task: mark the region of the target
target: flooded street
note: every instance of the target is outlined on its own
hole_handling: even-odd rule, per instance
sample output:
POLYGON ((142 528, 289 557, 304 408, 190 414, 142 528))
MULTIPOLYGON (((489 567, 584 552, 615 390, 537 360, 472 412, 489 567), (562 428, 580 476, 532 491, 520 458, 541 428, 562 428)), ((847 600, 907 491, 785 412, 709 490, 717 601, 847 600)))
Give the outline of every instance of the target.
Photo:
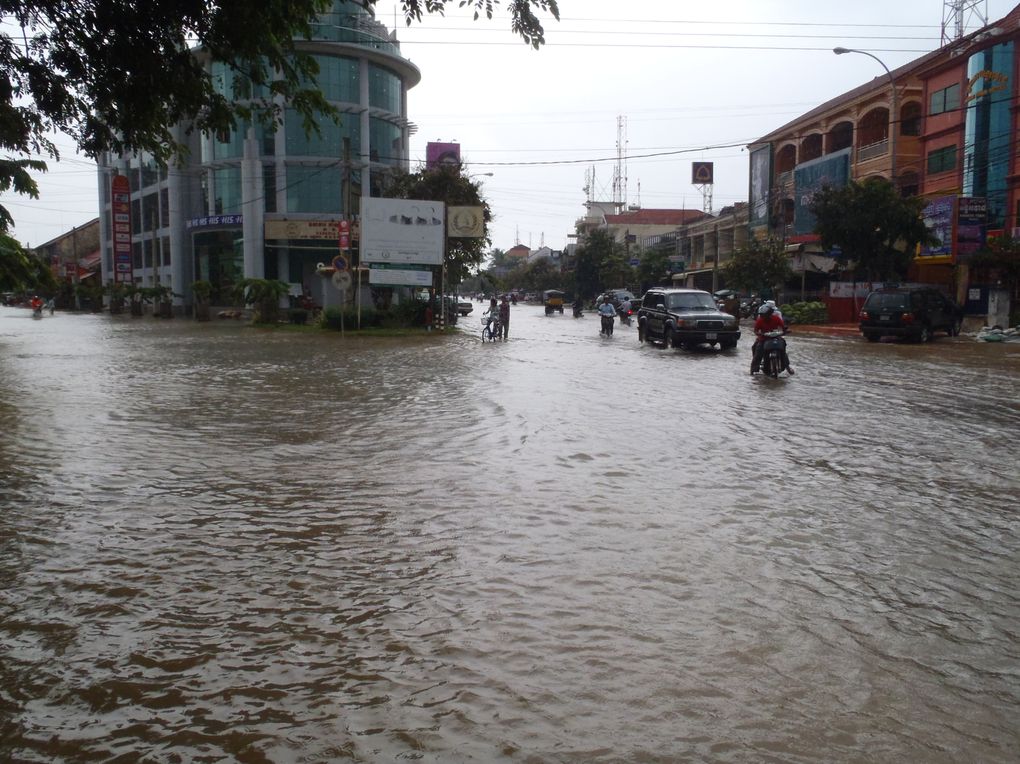
POLYGON ((794 378, 750 378, 748 327, 736 351, 669 351, 639 344, 634 326, 601 339, 596 315, 547 317, 534 305, 514 307, 508 343, 481 343, 478 303, 453 337, 372 338, 254 329, 239 323, 81 315, 29 318, 29 311, 0 307, 0 762, 302 762, 325 761, 695 762, 1016 761, 1020 756, 1020 346, 943 338, 925 346, 790 334, 794 378))

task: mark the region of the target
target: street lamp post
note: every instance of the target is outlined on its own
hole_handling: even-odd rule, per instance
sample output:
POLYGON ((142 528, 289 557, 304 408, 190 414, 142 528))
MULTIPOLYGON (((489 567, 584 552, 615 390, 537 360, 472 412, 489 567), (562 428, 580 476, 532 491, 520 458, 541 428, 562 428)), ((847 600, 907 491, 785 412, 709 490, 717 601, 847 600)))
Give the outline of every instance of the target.
POLYGON ((890 173, 894 188, 898 188, 896 173, 896 142, 898 103, 898 99, 895 81, 888 67, 883 61, 873 54, 864 50, 835 47, 832 52, 837 55, 849 53, 859 53, 870 57, 879 63, 883 68, 888 76, 891 88, 891 108, 889 124, 890 156, 890 173))

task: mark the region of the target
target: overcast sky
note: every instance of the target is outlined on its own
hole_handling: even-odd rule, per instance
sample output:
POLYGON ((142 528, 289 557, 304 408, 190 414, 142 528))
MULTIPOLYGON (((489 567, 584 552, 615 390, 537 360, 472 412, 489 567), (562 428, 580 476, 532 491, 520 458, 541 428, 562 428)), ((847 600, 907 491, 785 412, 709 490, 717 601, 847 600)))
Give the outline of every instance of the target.
MULTIPOLYGON (((612 199, 619 117, 625 118, 626 202, 646 208, 704 208, 702 192, 691 183, 691 161, 711 161, 715 164, 712 210, 747 199, 748 171, 746 145, 830 98, 886 73, 877 62, 865 55, 833 55, 836 46, 868 50, 893 69, 939 46, 944 9, 942 0, 719 0, 709 3, 674 0, 560 0, 561 20, 546 23, 547 44, 536 52, 513 35, 505 9, 491 21, 475 21, 453 0, 446 18, 430 17, 408 28, 396 17, 403 54, 421 69, 423 81, 409 92, 409 118, 419 129, 411 140, 412 166, 423 160, 427 141, 459 141, 469 173, 483 174, 483 192, 493 208, 492 245, 505 250, 517 243, 561 249, 584 211, 586 177, 595 176, 589 193, 595 200, 612 199)), ((94 162, 77 156, 69 139, 58 140, 65 157, 39 180, 42 197, 36 201, 5 193, 0 198, 15 216, 15 236, 24 243, 39 245, 98 215, 94 162)), ((1011 0, 990 0, 977 6, 993 21, 1003 17, 1017 4, 1011 0)), ((396 0, 379 0, 376 17, 393 29, 396 0)), ((968 15, 968 32, 979 26, 977 18, 968 15)))

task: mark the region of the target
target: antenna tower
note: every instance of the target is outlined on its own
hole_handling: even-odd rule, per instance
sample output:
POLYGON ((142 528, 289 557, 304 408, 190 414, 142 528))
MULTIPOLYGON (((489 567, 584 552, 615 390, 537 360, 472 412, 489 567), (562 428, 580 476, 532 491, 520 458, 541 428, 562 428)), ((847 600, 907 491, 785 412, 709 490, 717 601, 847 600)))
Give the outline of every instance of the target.
POLYGON ((967 32, 968 22, 976 18, 978 23, 975 28, 981 28, 988 25, 987 0, 944 0, 941 30, 941 47, 962 38, 967 32))
POLYGON ((626 146, 627 142, 626 131, 626 117, 621 115, 617 119, 617 159, 614 171, 612 184, 613 196, 612 200, 618 215, 626 208, 627 183, 626 164, 626 146))

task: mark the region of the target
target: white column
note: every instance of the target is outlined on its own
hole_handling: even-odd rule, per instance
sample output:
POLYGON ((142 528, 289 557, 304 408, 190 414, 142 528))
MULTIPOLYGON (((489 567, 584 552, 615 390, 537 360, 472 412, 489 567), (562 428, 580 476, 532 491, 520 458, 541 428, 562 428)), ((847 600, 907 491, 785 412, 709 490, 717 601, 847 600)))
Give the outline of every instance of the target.
POLYGON ((246 278, 264 278, 264 209, 263 186, 259 148, 254 128, 249 126, 244 143, 244 154, 241 164, 241 201, 244 274, 246 278))

